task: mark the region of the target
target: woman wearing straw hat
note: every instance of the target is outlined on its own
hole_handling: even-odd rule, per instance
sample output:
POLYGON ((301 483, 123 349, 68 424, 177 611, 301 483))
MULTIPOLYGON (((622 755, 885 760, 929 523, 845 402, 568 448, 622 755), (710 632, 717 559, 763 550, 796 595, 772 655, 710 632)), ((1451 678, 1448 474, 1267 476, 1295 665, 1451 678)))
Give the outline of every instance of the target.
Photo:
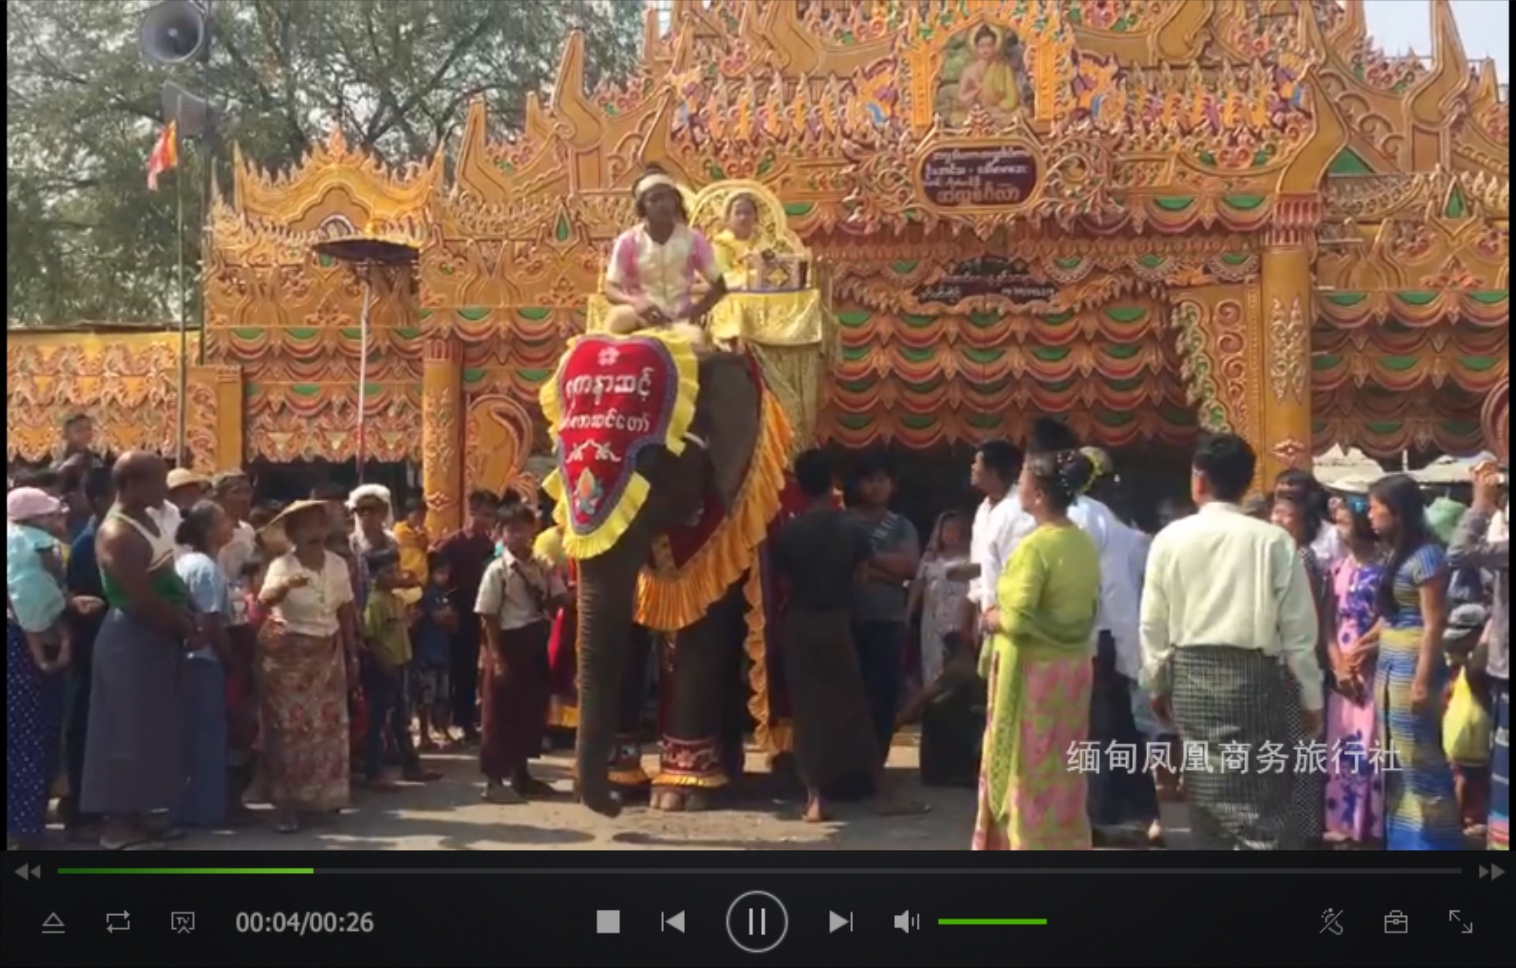
POLYGON ((308 500, 292 503, 264 530, 270 544, 286 544, 291 550, 270 562, 258 600, 271 612, 260 633, 257 664, 262 691, 266 778, 269 796, 277 811, 276 830, 285 834, 299 830, 301 813, 316 817, 330 815, 349 804, 349 767, 348 676, 356 666, 356 617, 353 588, 346 562, 326 548, 330 525, 326 503, 308 500))
POLYGON ((706 238, 687 224, 688 217, 678 185, 660 169, 650 169, 634 183, 633 196, 639 224, 620 235, 613 245, 604 280, 604 297, 616 307, 608 314, 605 326, 611 333, 626 334, 649 328, 669 327, 679 329, 694 343, 703 343, 705 337, 696 322, 726 296, 728 290, 713 248, 706 238), (698 301, 693 294, 697 279, 705 281, 710 287, 698 301))

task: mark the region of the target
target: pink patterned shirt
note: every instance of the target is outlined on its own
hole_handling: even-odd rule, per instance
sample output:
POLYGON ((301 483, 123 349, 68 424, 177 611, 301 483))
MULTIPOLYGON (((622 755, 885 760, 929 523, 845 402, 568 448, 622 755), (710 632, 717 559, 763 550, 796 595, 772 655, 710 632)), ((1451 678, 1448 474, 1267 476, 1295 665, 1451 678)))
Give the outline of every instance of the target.
POLYGON ((682 317, 694 302, 693 289, 697 278, 713 284, 722 277, 712 246, 701 233, 681 223, 664 243, 659 244, 648 235, 645 226, 639 225, 621 234, 613 245, 606 272, 606 282, 615 286, 630 296, 647 298, 672 319, 682 317))

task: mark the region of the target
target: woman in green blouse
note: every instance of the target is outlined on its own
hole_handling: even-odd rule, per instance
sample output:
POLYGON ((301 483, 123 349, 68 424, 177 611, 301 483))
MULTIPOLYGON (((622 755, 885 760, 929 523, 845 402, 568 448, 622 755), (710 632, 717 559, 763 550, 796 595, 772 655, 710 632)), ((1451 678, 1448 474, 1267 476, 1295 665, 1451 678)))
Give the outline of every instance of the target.
POLYGON ((1086 780, 1069 754, 1087 739, 1093 669, 1092 648, 1100 590, 1100 556, 1092 539, 1068 518, 1068 512, 1094 471, 1088 459, 1077 452, 1038 454, 1028 458, 1018 488, 1023 509, 1036 520, 1036 530, 1017 545, 998 580, 996 606, 985 615, 992 633, 981 659, 981 672, 989 681, 989 706, 981 769, 980 798, 973 847, 981 850, 1089 849, 1092 836, 1086 813, 1086 780))

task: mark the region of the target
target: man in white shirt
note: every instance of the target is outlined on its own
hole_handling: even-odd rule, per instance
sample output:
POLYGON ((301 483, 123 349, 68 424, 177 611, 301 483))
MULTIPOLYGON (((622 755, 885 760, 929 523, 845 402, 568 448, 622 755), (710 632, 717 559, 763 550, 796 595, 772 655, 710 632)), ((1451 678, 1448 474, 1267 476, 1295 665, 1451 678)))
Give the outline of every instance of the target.
MULTIPOLYGON (((1115 485, 1114 467, 1108 455, 1095 447, 1084 449, 1094 475, 1086 491, 1069 509, 1069 518, 1090 536, 1101 556, 1100 598, 1093 649, 1094 669, 1088 738, 1100 746, 1100 768, 1089 776, 1087 806, 1096 846, 1104 846, 1115 831, 1142 832, 1155 839, 1162 833, 1155 825, 1160 816, 1153 776, 1146 768, 1144 743, 1132 712, 1132 696, 1140 662, 1139 624, 1140 594, 1131 577, 1131 560, 1137 536, 1096 494, 1111 494, 1115 485), (1123 760, 1128 751, 1136 760, 1129 764, 1123 760)), ((1064 424, 1048 420, 1037 422, 1030 451, 1073 450, 1077 440, 1064 424)))
POLYGON ((1142 684, 1152 697, 1156 714, 1175 723, 1185 744, 1184 767, 1192 825, 1203 846, 1210 849, 1297 849, 1289 822, 1292 787, 1313 765, 1296 754, 1296 737, 1290 727, 1296 702, 1308 737, 1320 735, 1324 678, 1315 654, 1320 628, 1307 574, 1291 538, 1280 528, 1247 517, 1239 507, 1256 472, 1257 455, 1245 440, 1230 434, 1206 438, 1197 449, 1192 466, 1192 492, 1200 512, 1172 525, 1156 537, 1150 550, 1142 603, 1142 684))
POLYGON ((1025 522, 1015 490, 1021 471, 1022 455, 1014 446, 1004 440, 992 440, 981 445, 976 452, 970 475, 971 485, 985 495, 976 511, 971 534, 970 559, 975 572, 969 583, 968 602, 973 611, 973 631, 977 637, 979 617, 995 605, 996 584, 1015 544, 1030 531, 1018 532, 1025 522))

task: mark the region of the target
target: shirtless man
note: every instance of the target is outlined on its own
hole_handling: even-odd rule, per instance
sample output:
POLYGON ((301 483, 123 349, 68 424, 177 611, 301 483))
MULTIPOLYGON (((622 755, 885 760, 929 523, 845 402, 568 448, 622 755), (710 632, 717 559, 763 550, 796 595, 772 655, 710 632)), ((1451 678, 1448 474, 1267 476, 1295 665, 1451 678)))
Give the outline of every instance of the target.
POLYGON ((84 811, 108 817, 100 845, 107 849, 151 849, 179 836, 169 823, 171 811, 178 807, 185 784, 184 749, 185 733, 178 687, 183 656, 205 645, 190 613, 188 592, 174 569, 175 535, 165 532, 155 511, 167 498, 168 468, 160 456, 142 451, 126 452, 113 467, 118 502, 100 525, 96 544, 104 594, 110 610, 96 639, 84 773, 84 811))

